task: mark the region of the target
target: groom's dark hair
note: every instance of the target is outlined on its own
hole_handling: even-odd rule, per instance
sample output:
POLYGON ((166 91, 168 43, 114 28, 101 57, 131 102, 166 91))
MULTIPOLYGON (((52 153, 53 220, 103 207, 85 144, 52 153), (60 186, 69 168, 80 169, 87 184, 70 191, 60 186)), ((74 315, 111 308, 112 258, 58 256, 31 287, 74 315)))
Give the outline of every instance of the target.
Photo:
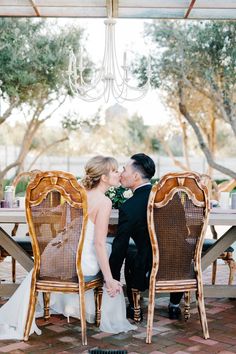
POLYGON ((154 176, 155 172, 155 164, 153 160, 147 155, 143 153, 138 153, 131 156, 131 158, 133 161, 132 165, 141 175, 143 179, 149 179, 149 180, 154 176))

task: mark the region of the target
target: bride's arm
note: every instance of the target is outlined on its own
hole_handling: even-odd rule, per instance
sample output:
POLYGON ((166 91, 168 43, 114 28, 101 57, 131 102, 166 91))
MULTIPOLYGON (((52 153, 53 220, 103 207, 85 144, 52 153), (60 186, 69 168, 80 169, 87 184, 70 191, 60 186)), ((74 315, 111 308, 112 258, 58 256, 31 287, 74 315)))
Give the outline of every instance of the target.
POLYGON ((110 296, 114 296, 121 291, 121 283, 116 280, 112 277, 111 268, 110 270, 109 262, 106 245, 106 241, 108 229, 109 219, 111 211, 112 203, 108 198, 104 198, 104 200, 101 204, 96 216, 95 227, 95 248, 98 262, 103 275, 105 281, 105 285, 110 296))

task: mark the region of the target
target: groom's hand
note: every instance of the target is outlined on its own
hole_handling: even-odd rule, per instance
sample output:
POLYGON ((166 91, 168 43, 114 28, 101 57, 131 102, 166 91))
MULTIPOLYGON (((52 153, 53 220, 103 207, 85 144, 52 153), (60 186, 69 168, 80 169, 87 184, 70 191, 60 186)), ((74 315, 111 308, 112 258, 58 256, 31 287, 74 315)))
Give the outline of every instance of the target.
POLYGON ((112 279, 106 281, 105 284, 106 289, 109 296, 113 297, 122 292, 122 284, 118 281, 112 278, 112 279))
POLYGON ((108 228, 108 235, 110 235, 115 236, 117 232, 117 225, 110 225, 109 223, 108 228))

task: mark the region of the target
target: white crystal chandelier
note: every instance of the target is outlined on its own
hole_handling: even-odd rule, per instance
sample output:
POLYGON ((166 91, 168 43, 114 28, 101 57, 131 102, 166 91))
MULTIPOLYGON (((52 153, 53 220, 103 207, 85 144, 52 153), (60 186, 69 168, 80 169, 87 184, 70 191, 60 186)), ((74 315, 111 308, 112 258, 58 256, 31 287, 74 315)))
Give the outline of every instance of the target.
POLYGON ((123 58, 123 65, 119 68, 116 52, 115 33, 115 28, 116 20, 111 16, 112 9, 112 5, 110 0, 108 10, 108 18, 104 21, 105 27, 105 49, 101 67, 95 76, 90 82, 86 82, 83 74, 86 69, 83 64, 82 49, 80 52, 79 62, 77 65, 77 59, 72 49, 70 51, 68 72, 70 89, 74 95, 85 101, 92 102, 96 101, 104 97, 105 102, 108 102, 111 94, 117 102, 130 101, 136 101, 142 99, 146 94, 150 86, 151 69, 150 64, 150 60, 146 61, 148 62, 146 70, 147 81, 142 87, 135 87, 129 84, 129 69, 127 63, 127 53, 124 51, 123 58))

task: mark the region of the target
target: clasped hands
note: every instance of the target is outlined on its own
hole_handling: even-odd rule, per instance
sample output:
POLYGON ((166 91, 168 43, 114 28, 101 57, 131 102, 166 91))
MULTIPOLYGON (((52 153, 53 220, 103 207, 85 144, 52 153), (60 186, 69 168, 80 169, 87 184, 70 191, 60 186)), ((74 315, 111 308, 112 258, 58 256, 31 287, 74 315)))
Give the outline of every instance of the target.
POLYGON ((109 279, 110 280, 105 281, 105 285, 107 292, 109 296, 114 297, 122 292, 122 284, 118 281, 113 278, 109 279))

